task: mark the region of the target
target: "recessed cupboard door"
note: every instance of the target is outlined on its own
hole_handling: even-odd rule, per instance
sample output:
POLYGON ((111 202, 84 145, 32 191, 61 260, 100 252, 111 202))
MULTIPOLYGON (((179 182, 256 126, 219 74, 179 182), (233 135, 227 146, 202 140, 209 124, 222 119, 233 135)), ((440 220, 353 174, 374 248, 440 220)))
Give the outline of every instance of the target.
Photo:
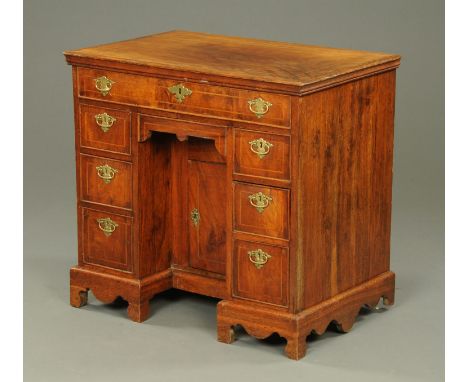
POLYGON ((189 255, 190 267, 221 274, 225 274, 226 258, 226 225, 227 219, 226 205, 227 201, 226 192, 226 168, 225 164, 194 161, 188 161, 188 193, 189 255))

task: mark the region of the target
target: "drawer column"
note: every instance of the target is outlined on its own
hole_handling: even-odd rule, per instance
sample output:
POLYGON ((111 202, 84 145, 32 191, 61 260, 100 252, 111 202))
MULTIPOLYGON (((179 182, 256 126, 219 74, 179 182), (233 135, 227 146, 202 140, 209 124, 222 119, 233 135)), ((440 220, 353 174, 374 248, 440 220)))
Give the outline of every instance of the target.
POLYGON ((136 322, 143 322, 149 314, 149 301, 155 294, 172 287, 172 275, 170 267, 171 239, 171 229, 168 217, 170 168, 166 168, 170 160, 170 149, 165 142, 152 140, 142 143, 138 143, 138 117, 128 107, 104 103, 86 102, 78 98, 75 90, 78 214, 79 257, 77 266, 70 270, 70 302, 73 307, 80 307, 87 303, 87 293, 90 289, 97 299, 105 303, 111 303, 119 296, 128 302, 128 316, 136 322))

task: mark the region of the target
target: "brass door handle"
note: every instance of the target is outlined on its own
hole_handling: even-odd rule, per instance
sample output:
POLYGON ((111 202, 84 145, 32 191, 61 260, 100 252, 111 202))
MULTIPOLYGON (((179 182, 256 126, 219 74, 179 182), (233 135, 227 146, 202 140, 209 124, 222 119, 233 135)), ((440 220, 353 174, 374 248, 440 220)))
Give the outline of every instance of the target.
POLYGON ((267 155, 269 154, 271 146, 273 148, 273 144, 269 142, 262 138, 258 138, 260 139, 256 139, 249 142, 251 151, 258 155, 259 158, 262 159, 267 155))
POLYGON ((106 236, 110 236, 115 230, 118 225, 117 223, 113 221, 109 218, 101 218, 97 220, 99 228, 103 231, 106 236))
POLYGON ((115 82, 111 80, 105 76, 101 76, 101 77, 94 79, 96 89, 101 92, 102 95, 105 96, 109 93, 112 87, 112 86, 115 82))
POLYGON ((186 87, 182 84, 178 84, 167 88, 169 92, 175 95, 176 101, 180 103, 184 100, 186 96, 190 96, 193 92, 188 88, 186 87))
POLYGON ((253 194, 249 195, 249 200, 251 205, 256 208, 259 213, 261 213, 268 207, 270 202, 273 200, 271 196, 266 195, 261 192, 260 192, 253 194))
POLYGON ((248 101, 249 108, 251 112, 252 112, 259 118, 263 117, 269 110, 269 109, 272 105, 273 104, 263 99, 260 97, 248 101))
POLYGON ((268 261, 271 257, 268 253, 261 250, 262 249, 256 249, 258 250, 250 251, 248 253, 249 259, 255 266, 258 269, 262 268, 268 261))
POLYGON ((114 177, 117 172, 119 171, 106 164, 105 165, 99 166, 96 167, 97 173, 98 176, 102 179, 104 183, 109 184, 114 177))

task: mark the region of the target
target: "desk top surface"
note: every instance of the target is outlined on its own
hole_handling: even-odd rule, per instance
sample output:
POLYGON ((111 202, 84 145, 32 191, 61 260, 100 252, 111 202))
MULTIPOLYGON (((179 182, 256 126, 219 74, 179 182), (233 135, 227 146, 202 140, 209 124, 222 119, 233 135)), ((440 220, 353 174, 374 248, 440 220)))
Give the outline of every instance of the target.
POLYGON ((399 66, 400 56, 393 54, 341 49, 243 38, 182 31, 171 31, 144 37, 65 52, 68 62, 74 64, 86 63, 90 64, 89 60, 96 61, 104 61, 110 66, 118 64, 132 66, 144 72, 145 68, 155 70, 160 69, 196 73, 200 75, 230 78, 274 84, 283 84, 295 87, 299 90, 325 81, 340 82, 340 77, 359 76, 359 71, 363 74, 399 66))

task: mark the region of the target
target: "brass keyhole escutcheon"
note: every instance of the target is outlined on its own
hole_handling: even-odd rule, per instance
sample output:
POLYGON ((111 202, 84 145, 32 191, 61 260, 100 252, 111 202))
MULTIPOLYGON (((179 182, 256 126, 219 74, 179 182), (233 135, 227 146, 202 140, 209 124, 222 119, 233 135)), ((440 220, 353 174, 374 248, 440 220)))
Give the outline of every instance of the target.
POLYGON ((190 96, 193 92, 188 88, 186 87, 182 84, 177 84, 168 88, 169 92, 175 95, 176 101, 180 103, 184 100, 186 96, 190 96))
POLYGON ((119 171, 106 164, 105 165, 99 166, 96 167, 97 172, 98 176, 102 179, 104 183, 109 184, 114 177, 117 172, 119 171))
POLYGON ((269 109, 272 105, 273 104, 263 99, 260 97, 248 101, 249 108, 251 112, 252 112, 259 118, 263 117, 269 110, 269 109))
POLYGON ((112 86, 115 82, 111 80, 105 76, 101 76, 101 77, 95 79, 95 86, 98 91, 100 91, 103 96, 106 96, 110 91, 112 87, 112 86))
POLYGON ((109 130, 113 125, 116 120, 116 118, 104 112, 105 113, 95 115, 95 119, 97 124, 102 130, 105 133, 109 131, 109 130))
POLYGON ((199 223, 200 219, 200 214, 197 208, 194 208, 191 212, 191 219, 193 224, 197 227, 199 223))
POLYGON ((273 200, 271 196, 266 195, 261 192, 260 192, 253 194, 249 195, 249 200, 251 205, 256 208, 259 213, 261 213, 268 207, 270 202, 273 200))
POLYGON ((262 138, 258 138, 260 139, 256 139, 249 142, 251 151, 258 155, 259 158, 262 159, 267 155, 269 154, 271 146, 273 148, 273 144, 269 142, 262 138))
POLYGON ((118 225, 117 223, 113 221, 109 218, 101 218, 97 220, 99 228, 103 231, 106 236, 110 236, 115 230, 118 225))
POLYGON ((248 252, 249 260, 254 264, 257 269, 261 269, 268 261, 271 257, 272 256, 260 249, 256 249, 258 250, 250 251, 248 252))

